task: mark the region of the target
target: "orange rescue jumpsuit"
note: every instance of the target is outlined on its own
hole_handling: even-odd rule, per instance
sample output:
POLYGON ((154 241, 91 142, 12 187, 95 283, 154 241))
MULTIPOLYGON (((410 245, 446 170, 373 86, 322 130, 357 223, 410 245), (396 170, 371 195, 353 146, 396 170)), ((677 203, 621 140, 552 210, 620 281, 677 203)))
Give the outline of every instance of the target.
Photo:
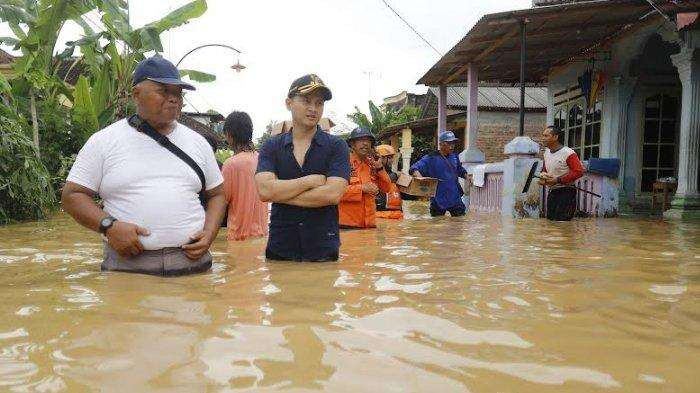
POLYGON ((350 155, 351 173, 348 187, 341 199, 339 206, 339 220, 341 226, 359 228, 371 228, 376 227, 376 208, 375 195, 362 192, 362 184, 372 182, 383 192, 390 192, 392 183, 386 171, 373 169, 368 160, 361 161, 353 151, 350 155))
POLYGON ((395 183, 391 183, 391 190, 386 195, 387 200, 386 205, 386 210, 381 211, 377 211, 376 216, 377 218, 390 219, 403 219, 402 205, 402 201, 398 187, 395 183))

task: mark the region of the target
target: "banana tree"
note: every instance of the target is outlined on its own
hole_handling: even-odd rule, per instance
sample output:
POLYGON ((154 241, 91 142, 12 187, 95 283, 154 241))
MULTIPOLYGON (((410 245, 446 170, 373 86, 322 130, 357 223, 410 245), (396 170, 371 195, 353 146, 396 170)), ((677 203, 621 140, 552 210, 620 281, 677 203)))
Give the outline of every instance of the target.
POLYGON ((91 1, 85 0, 60 1, 56 0, 0 0, 0 20, 7 23, 15 37, 0 37, 0 43, 13 45, 16 50, 21 50, 22 56, 15 62, 14 73, 13 94, 17 97, 25 98, 29 101, 28 105, 32 121, 33 140, 37 157, 40 155, 39 144, 39 133, 37 115, 37 100, 55 99, 58 94, 70 94, 70 89, 55 76, 59 66, 53 56, 59 34, 66 21, 78 18, 92 9, 91 1))
MULTIPOLYGON (((32 120, 33 138, 38 156, 39 140, 37 100, 46 101, 65 98, 73 106, 73 120, 86 136, 109 123, 117 116, 124 116, 131 111, 129 97, 132 73, 136 65, 148 52, 163 52, 160 35, 164 32, 182 25, 204 13, 207 8, 206 0, 195 0, 156 20, 135 30, 129 24, 127 3, 122 0, 0 0, 0 21, 7 23, 15 37, 0 37, 0 44, 11 45, 23 55, 15 61, 12 84, 14 97, 18 101, 24 101, 32 120), (56 48, 58 37, 64 25, 67 21, 73 21, 82 27, 84 35, 80 40, 67 42, 64 50, 57 54, 56 48), (59 77, 59 67, 65 67, 66 62, 71 64, 64 76, 68 76, 75 67, 80 68, 82 76, 74 88, 59 77), (95 31, 85 19, 87 12, 98 12, 105 30, 95 31), (81 57, 72 57, 77 47, 81 50, 81 57)), ((204 82, 216 79, 213 75, 191 70, 184 70, 190 79, 204 82)))
POLYGON ((355 107, 355 112, 346 116, 361 127, 369 128, 375 135, 380 135, 387 127, 398 124, 406 123, 418 119, 420 111, 418 107, 406 106, 398 110, 388 109, 383 110, 375 105, 372 101, 369 101, 370 116, 369 117, 357 107, 355 107))
MULTIPOLYGON (((171 12, 165 16, 134 30, 128 22, 128 12, 126 3, 118 0, 92 0, 100 13, 105 30, 96 32, 87 24, 81 24, 85 33, 82 39, 67 43, 67 48, 61 55, 67 58, 71 56, 76 48, 80 48, 82 56, 80 65, 87 68, 85 80, 79 80, 75 90, 74 111, 78 121, 84 122, 90 132, 102 127, 111 122, 116 117, 123 117, 132 112, 129 96, 132 85, 132 76, 135 66, 151 52, 161 53, 163 49, 160 37, 162 33, 180 26, 202 15, 207 9, 206 0, 195 0, 171 12), (121 46, 125 48, 120 52, 117 48, 121 46)), ((216 76, 199 71, 182 69, 181 74, 199 82, 212 82, 216 76)))

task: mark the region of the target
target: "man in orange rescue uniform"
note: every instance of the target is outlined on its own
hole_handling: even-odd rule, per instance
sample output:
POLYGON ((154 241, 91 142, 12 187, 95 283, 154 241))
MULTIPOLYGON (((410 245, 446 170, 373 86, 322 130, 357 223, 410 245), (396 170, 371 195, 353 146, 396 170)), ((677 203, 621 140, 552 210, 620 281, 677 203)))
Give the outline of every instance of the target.
POLYGON ((376 218, 393 219, 403 219, 402 202, 400 192, 397 185, 395 184, 398 179, 398 175, 391 170, 391 164, 396 154, 394 148, 390 145, 378 145, 375 149, 381 160, 384 167, 392 182, 390 192, 386 193, 381 192, 377 195, 376 200, 377 211, 376 218))
POLYGON ((339 204, 339 216, 341 228, 371 228, 376 227, 376 207, 375 196, 380 192, 390 192, 392 183, 380 159, 375 153, 373 147, 376 139, 369 130, 365 128, 358 127, 352 131, 348 139, 348 143, 351 149, 350 157, 351 171, 349 184, 339 204))

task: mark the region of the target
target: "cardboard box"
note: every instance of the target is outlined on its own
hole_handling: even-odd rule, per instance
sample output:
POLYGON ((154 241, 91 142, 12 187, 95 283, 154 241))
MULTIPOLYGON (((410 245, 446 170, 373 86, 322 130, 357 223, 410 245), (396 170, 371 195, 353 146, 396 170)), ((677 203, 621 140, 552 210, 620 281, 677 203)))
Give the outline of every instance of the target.
POLYGON ((439 179, 427 177, 413 177, 402 173, 396 183, 400 191, 406 194, 423 197, 431 197, 435 196, 439 179))

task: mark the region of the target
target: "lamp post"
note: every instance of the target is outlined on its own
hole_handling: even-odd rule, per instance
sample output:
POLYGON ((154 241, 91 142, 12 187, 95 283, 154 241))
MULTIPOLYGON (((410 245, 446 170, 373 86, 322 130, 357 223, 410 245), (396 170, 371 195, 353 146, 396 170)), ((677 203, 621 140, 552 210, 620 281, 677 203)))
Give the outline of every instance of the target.
MULTIPOLYGON (((176 67, 178 67, 183 60, 189 55, 194 52, 200 49, 207 47, 221 47, 229 49, 234 51, 239 54, 241 54, 241 51, 231 46, 223 44, 206 44, 197 47, 193 49, 188 52, 177 62, 176 67)), ((236 64, 232 65, 231 68, 238 73, 239 72, 246 68, 246 66, 242 65, 238 59, 237 60, 236 64)))

